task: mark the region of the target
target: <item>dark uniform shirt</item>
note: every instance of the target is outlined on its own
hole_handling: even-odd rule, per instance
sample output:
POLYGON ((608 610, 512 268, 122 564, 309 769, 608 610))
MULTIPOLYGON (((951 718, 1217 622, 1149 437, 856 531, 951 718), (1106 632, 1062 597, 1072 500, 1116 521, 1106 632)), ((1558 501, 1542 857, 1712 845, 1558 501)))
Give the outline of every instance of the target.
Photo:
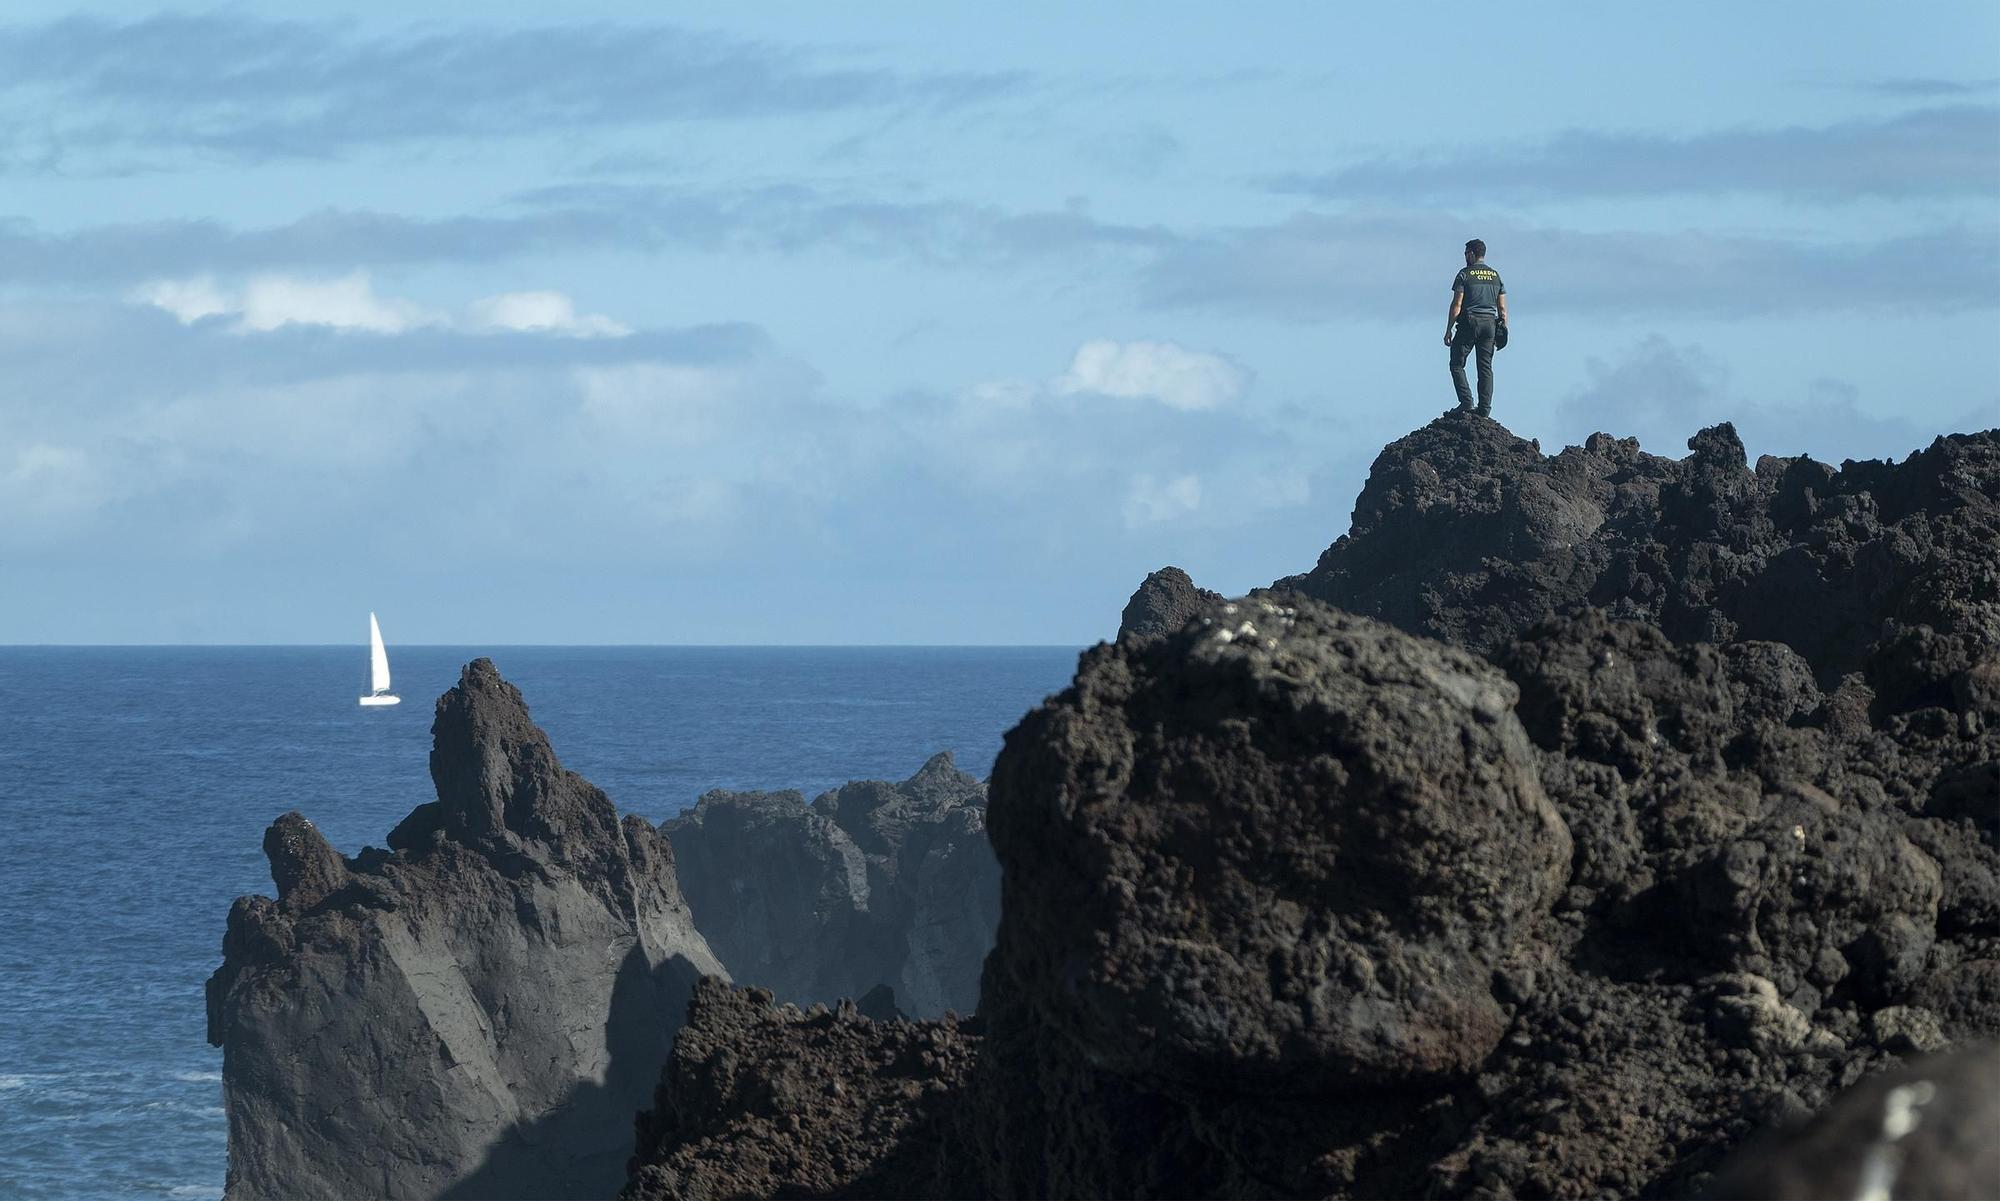
POLYGON ((1461 306, 1461 315, 1475 315, 1498 316, 1497 298, 1506 292, 1500 275, 1482 260, 1460 270, 1453 281, 1453 292, 1465 294, 1461 306))

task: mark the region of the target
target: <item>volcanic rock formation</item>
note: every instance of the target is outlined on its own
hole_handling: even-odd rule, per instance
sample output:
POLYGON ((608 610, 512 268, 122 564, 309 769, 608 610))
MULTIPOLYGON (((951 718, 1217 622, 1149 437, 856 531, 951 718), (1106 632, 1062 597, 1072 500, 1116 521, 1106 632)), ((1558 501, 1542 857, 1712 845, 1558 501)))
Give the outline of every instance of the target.
MULTIPOLYGON (((1550 459, 1483 418, 1449 416, 1384 450, 1346 536, 1307 575, 1238 602, 1202 601, 1177 629, 1131 634, 1085 653, 1074 684, 1011 731, 990 782, 989 826, 1002 871, 1003 914, 974 1023, 932 1034, 973 1061, 936 1074, 954 1118, 948 1129, 875 1105, 884 1139, 901 1120, 924 1153, 829 1154, 857 1119, 781 1103, 769 1082, 802 1033, 755 997, 697 1007, 684 1045, 731 1080, 706 1125, 655 1120, 641 1142, 634 1196, 705 1195, 645 1166, 747 1154, 758 1113, 800 1124, 766 1175, 730 1182, 745 1195, 927 1195, 948 1163, 961 1196, 1685 1196, 1703 1189, 1731 1148, 1918 1054, 2000 1035, 2000 433, 1952 436, 1898 465, 1763 459, 1752 472, 1727 426, 1701 432, 1678 463, 1602 435, 1550 459), (1390 624, 1324 607, 1325 596, 1390 624)), ((817 1018, 814 1086, 832 1095, 890 1096, 870 1025, 817 1018)))
POLYGON ((431 766, 438 800, 417 808, 388 835, 389 846, 345 860, 301 814, 286 813, 264 837, 278 898, 240 897, 230 910, 222 965, 208 983, 209 1040, 223 1048, 231 1197, 557 1197, 610 1195, 623 1179, 632 1114, 648 1101, 696 979, 724 971, 692 924, 676 882, 672 847, 646 820, 619 816, 605 794, 561 766, 516 689, 480 658, 437 703, 431 766))
POLYGON ((978 1000, 979 973, 999 918, 999 870, 985 835, 985 785, 954 768, 951 754, 943 751, 903 782, 859 781, 826 793, 807 805, 799 792, 708 792, 692 810, 661 826, 677 852, 681 885, 697 924, 737 980, 767 988, 787 1002, 831 1004, 888 986, 901 1012, 924 1017, 972 1011, 978 1000))

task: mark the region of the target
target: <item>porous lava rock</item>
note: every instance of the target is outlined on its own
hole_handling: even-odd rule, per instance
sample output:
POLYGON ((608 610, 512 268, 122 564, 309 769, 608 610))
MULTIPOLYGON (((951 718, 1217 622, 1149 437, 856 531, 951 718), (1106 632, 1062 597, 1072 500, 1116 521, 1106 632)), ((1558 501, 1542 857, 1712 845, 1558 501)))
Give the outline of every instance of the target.
POLYGON ((264 836, 278 897, 239 897, 230 910, 221 966, 207 983, 209 1040, 223 1049, 223 1092, 229 1127, 228 1198, 359 1197, 577 1197, 610 1195, 623 1181, 631 1114, 648 1101, 696 978, 724 971, 692 924, 677 886, 671 845, 641 817, 620 818, 604 793, 562 767, 516 689, 480 658, 436 704, 431 765, 438 800, 419 806, 387 836, 391 847, 344 859, 301 813, 282 815, 264 836))
POLYGON ((981 1006, 991 1034, 978 1085, 982 1157, 1001 1195, 1217 1195, 1339 1187, 1338 1169, 1298 1161, 1356 1150, 1338 1142, 1421 1092, 1470 1075, 1496 1048, 1509 1022, 1495 974, 1546 917, 1569 876, 1570 836, 1540 787, 1535 753, 1513 713, 1516 687, 1489 663, 1308 601, 1294 608, 1245 600, 1165 637, 1126 640, 1085 653, 1074 685, 1011 730, 992 779, 991 831, 1003 865, 1004 915, 981 1006), (1129 1154, 1137 1116, 1161 1129, 1151 1155, 1129 1154), (1291 1116, 1325 1124, 1318 1137, 1291 1128, 1291 1116))
POLYGON ((737 981, 767 987, 785 1001, 807 1004, 862 998, 886 986, 892 1007, 919 1018, 971 1012, 977 1004, 980 968, 999 918, 999 870, 985 831, 986 786, 955 767, 950 752, 940 752, 903 782, 857 781, 825 793, 808 805, 800 793, 710 791, 689 811, 661 826, 677 853, 680 884, 699 928, 737 981))
POLYGON ((778 1005, 766 988, 735 988, 710 978, 698 984, 670 1066, 661 1079, 653 1109, 638 1118, 635 1169, 623 1195, 628 1198, 698 1198, 707 1201, 749 1196, 867 1198, 891 1195, 958 1198, 978 1191, 967 1161, 950 1154, 946 1140, 978 1039, 951 1018, 926 1022, 869 1020, 849 1001, 833 1007, 778 1005))
MULTIPOLYGON (((1176 627, 1135 633, 1085 653, 1073 685, 1010 731, 991 780, 988 820, 1002 875, 1002 921, 983 978, 973 1059, 939 1155, 973 1173, 960 1196, 1692 1196, 1711 1185, 1728 1155, 1763 1130, 1794 1127, 1845 1091, 1925 1055, 2000 1037, 2000 435, 1950 435, 1898 465, 1763 459, 1753 472, 1727 426, 1699 432, 1680 461, 1602 435, 1551 458, 1489 421, 1449 416, 1384 450, 1347 536, 1307 575, 1235 602, 1201 600, 1176 627)), ((883 1196, 923 1196, 936 1174, 873 1175, 883 1196)), ((1931 1180, 1946 1181, 1964 1158, 1947 1139, 1931 1180)), ((763 1054, 750 1029, 732 1055, 763 1054)))
POLYGON ((1484 1059, 1501 1037, 1505 1017, 1491 993, 1493 966, 1560 894, 1569 874, 1570 836, 1540 787, 1534 753, 1513 712, 1515 685, 1475 657, 1313 604, 1294 609, 1249 602, 1223 608, 1218 625, 1088 652, 1073 687, 1012 730, 993 782, 993 841, 1008 871, 994 993, 1034 1005, 1037 1029, 1062 1031, 1103 1068, 1135 1079, 1289 1093, 1461 1074, 1484 1059))

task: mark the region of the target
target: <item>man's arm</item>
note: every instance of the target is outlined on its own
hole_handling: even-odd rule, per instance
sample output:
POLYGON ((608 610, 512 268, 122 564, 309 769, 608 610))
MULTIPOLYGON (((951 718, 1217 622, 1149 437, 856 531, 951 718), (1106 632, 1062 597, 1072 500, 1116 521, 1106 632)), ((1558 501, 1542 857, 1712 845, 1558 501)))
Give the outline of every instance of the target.
POLYGON ((1506 295, 1503 290, 1498 296, 1497 300, 1498 314, 1498 319, 1501 324, 1506 324, 1508 319, 1506 295))
POLYGON ((1443 340, 1446 345, 1451 344, 1453 329, 1461 309, 1463 294, 1460 290, 1454 289, 1451 304, 1448 311, 1446 327, 1443 340))

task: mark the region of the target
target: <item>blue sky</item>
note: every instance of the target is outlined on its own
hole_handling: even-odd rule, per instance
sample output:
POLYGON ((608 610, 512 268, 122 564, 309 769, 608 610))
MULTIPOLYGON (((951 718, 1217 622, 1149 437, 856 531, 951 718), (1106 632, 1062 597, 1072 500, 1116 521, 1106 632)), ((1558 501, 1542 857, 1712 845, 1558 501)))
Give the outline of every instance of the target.
POLYGON ((1676 456, 1699 425, 1734 419, 1753 453, 1899 458, 1945 431, 2000 425, 2000 10, 1989 3, 1612 6, 566 4, 298 4, 285 9, 12 4, 0 29, 0 642, 347 642, 372 608, 400 643, 1085 643, 1106 635, 1143 574, 1168 562, 1229 593, 1305 568, 1342 531, 1373 454, 1451 403, 1440 336, 1461 242, 1479 235, 1508 282, 1515 343, 1500 356, 1496 417, 1551 451, 1603 428, 1676 456))

